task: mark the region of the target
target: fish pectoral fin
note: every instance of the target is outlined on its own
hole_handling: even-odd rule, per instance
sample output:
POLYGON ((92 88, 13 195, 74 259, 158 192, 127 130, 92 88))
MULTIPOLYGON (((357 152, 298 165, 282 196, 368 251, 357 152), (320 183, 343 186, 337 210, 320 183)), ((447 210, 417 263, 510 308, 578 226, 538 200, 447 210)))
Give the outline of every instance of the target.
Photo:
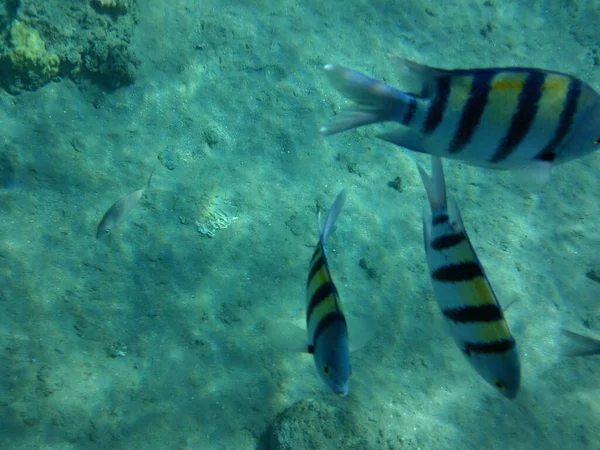
POLYGON ((502 307, 502 312, 505 313, 509 310, 510 307, 516 303, 519 299, 513 299, 508 305, 504 307, 502 307))
POLYGON ((533 193, 539 193, 550 179, 552 171, 552 165, 550 162, 542 161, 538 161, 527 164, 523 167, 515 169, 513 172, 518 182, 523 185, 528 190, 533 193))
POLYGON ((378 138, 419 153, 429 153, 424 148, 424 136, 418 131, 403 127, 395 130, 377 135, 378 138))
POLYGON ((284 321, 276 321, 274 322, 269 322, 265 327, 265 333, 267 337, 275 347, 285 350, 301 353, 305 353, 308 351, 307 336, 307 330, 284 321))
POLYGON ((370 319, 346 316, 348 331, 350 350, 351 353, 361 349, 373 339, 376 331, 375 324, 370 319))

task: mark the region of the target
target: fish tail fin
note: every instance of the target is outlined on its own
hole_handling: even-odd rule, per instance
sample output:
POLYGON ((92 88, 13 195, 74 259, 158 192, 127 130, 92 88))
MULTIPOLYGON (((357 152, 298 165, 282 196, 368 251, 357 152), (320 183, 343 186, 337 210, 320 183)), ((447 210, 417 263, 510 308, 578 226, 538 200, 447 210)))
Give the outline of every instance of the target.
POLYGON ((436 210, 447 209, 447 198, 445 181, 442 161, 440 157, 436 156, 432 156, 432 173, 430 177, 420 164, 417 165, 421 177, 427 194, 430 205, 432 211, 436 210))
POLYGON ((326 220, 324 224, 321 223, 321 216, 319 212, 319 225, 320 243, 324 246, 325 241, 332 230, 336 220, 340 213, 345 202, 347 195, 346 189, 343 189, 338 195, 335 200, 329 212, 326 220))
POLYGON ((353 101, 355 105, 341 112, 332 123, 320 128, 320 132, 324 137, 362 126, 378 122, 393 120, 398 117, 402 117, 413 96, 393 88, 376 80, 346 68, 329 64, 324 67, 331 84, 344 96, 353 101))
POLYGON ((564 351, 565 354, 569 356, 584 356, 600 354, 600 340, 582 335, 562 328, 562 333, 570 339, 574 345, 570 348, 564 351))

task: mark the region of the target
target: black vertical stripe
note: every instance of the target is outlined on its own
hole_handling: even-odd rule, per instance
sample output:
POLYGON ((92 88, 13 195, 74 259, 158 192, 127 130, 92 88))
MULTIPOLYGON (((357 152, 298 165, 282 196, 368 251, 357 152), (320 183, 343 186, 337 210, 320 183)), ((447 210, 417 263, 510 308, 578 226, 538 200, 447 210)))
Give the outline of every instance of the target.
POLYGON ((476 72, 473 76, 469 97, 462 111, 458 127, 450 144, 449 153, 459 153, 470 141, 482 116, 486 106, 491 88, 491 82, 496 73, 493 69, 484 71, 476 72))
POLYGON ((326 264, 325 258, 323 254, 321 254, 318 258, 317 260, 313 261, 313 262, 311 266, 307 280, 307 286, 309 285, 312 279, 315 275, 318 272, 323 269, 323 268, 326 264))
POLYGON ((556 130, 552 139, 541 152, 537 155, 535 159, 543 161, 548 161, 552 162, 556 156, 556 149, 567 135, 572 127, 575 114, 577 110, 577 106, 581 95, 582 85, 581 81, 573 77, 569 83, 569 87, 565 101, 556 130))
POLYGON ((417 101, 415 97, 411 95, 410 101, 405 112, 401 121, 402 124, 406 126, 410 125, 414 118, 417 110, 417 101))
POLYGON ((467 239, 465 232, 455 233, 456 234, 443 235, 434 239, 431 243, 431 248, 435 250, 439 251, 451 248, 461 243, 467 239))
POLYGON ((434 271, 431 275, 433 279, 442 282, 453 282, 468 281, 484 275, 481 266, 476 262, 464 262, 462 263, 446 265, 434 271))
POLYGON ((422 130, 424 134, 429 134, 433 133, 442 120, 446 107, 451 88, 451 75, 445 75, 437 78, 436 81, 437 86, 435 98, 433 100, 430 105, 424 125, 422 130))
POLYGON ((337 295, 337 291, 335 285, 330 280, 319 287, 314 293, 311 298, 307 311, 307 322, 309 322, 312 313, 315 308, 323 301, 332 295, 337 295))
POLYGON ((313 338, 313 343, 315 347, 317 345, 318 339, 323 332, 330 326, 337 323, 342 323, 344 327, 347 327, 344 315, 338 311, 326 315, 321 321, 318 325, 315 331, 313 338))
POLYGON ((443 224, 448 222, 449 220, 449 218, 447 214, 440 214, 442 215, 437 215, 432 218, 432 224, 435 225, 443 224))
POLYGON ((320 253, 324 253, 322 251, 322 247, 321 242, 318 242, 316 246, 312 256, 311 257, 311 262, 314 261, 317 256, 319 256, 320 253))
POLYGON ((542 87, 545 81, 546 73, 536 70, 532 70, 528 75, 526 79, 522 90, 519 96, 517 108, 512 117, 509 129, 492 157, 491 162, 496 163, 500 162, 508 158, 525 137, 529 131, 533 123, 538 110, 538 105, 542 95, 542 87))
POLYGON ((503 319, 503 314, 497 304, 490 304, 489 305, 473 306, 469 306, 457 308, 445 309, 442 311, 445 317, 455 322, 462 323, 485 322, 491 322, 503 319))
POLYGON ((466 354, 470 356, 471 353, 490 354, 499 354, 504 353, 515 348, 516 342, 512 339, 508 339, 506 340, 502 340, 486 343, 479 343, 465 342, 463 349, 466 354))

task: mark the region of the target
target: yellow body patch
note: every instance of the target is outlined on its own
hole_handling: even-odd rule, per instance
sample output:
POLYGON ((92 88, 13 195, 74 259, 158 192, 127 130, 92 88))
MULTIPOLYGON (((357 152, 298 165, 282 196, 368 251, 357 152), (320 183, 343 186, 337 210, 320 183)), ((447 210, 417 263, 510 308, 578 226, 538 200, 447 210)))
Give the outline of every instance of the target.
POLYGON ((341 304, 338 300, 335 295, 331 295, 321 301, 312 311, 311 315, 308 322, 308 329, 311 330, 311 335, 313 331, 314 332, 323 318, 330 314, 330 313, 338 311, 342 313, 341 304))
MULTIPOLYGON (((476 255, 468 240, 463 240, 462 242, 448 250, 441 252, 448 255, 448 260, 454 264, 477 261, 476 255)), ((454 232, 459 232, 459 229, 457 227, 453 227, 454 232)))
POLYGON ((559 120, 560 114, 564 107, 568 93, 570 79, 560 75, 551 74, 547 76, 546 81, 542 87, 543 90, 542 95, 538 104, 538 116, 540 120, 551 123, 555 123, 559 120))
POLYGON ((456 283, 456 289, 462 299, 463 299, 466 306, 480 306, 496 304, 496 299, 489 283, 485 277, 478 277, 472 280, 456 283))
POLYGON ((471 89, 473 78, 470 74, 463 76, 454 76, 451 80, 451 85, 450 94, 447 105, 447 111, 450 111, 460 113, 463 109, 471 94, 471 89))
POLYGON ((331 281, 332 282, 327 270, 326 271, 325 267, 320 270, 314 274, 307 287, 307 297, 308 303, 316 291, 324 284, 331 281))
POLYGON ((492 92, 509 91, 514 91, 511 93, 519 95, 524 86, 528 73, 526 72, 499 72, 494 78, 491 84, 492 88, 492 92))
POLYGON ((512 339, 511 333, 505 320, 502 319, 494 322, 479 322, 474 329, 473 340, 477 342, 492 342, 512 339))
POLYGON ((492 87, 489 93, 486 110, 484 116, 486 120, 497 123, 503 126, 509 124, 519 104, 519 98, 528 73, 514 73, 502 72, 495 76, 491 84, 492 87))

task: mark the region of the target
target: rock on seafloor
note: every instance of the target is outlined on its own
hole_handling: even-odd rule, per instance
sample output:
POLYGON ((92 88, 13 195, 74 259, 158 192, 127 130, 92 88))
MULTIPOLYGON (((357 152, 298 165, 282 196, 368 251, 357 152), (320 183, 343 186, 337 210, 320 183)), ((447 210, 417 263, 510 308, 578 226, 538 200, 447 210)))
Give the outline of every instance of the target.
POLYGON ((266 446, 269 450, 301 450, 336 449, 363 450, 372 448, 367 435, 367 431, 361 423, 350 411, 347 407, 339 408, 318 400, 306 399, 297 402, 279 414, 270 426, 265 440, 266 446))

